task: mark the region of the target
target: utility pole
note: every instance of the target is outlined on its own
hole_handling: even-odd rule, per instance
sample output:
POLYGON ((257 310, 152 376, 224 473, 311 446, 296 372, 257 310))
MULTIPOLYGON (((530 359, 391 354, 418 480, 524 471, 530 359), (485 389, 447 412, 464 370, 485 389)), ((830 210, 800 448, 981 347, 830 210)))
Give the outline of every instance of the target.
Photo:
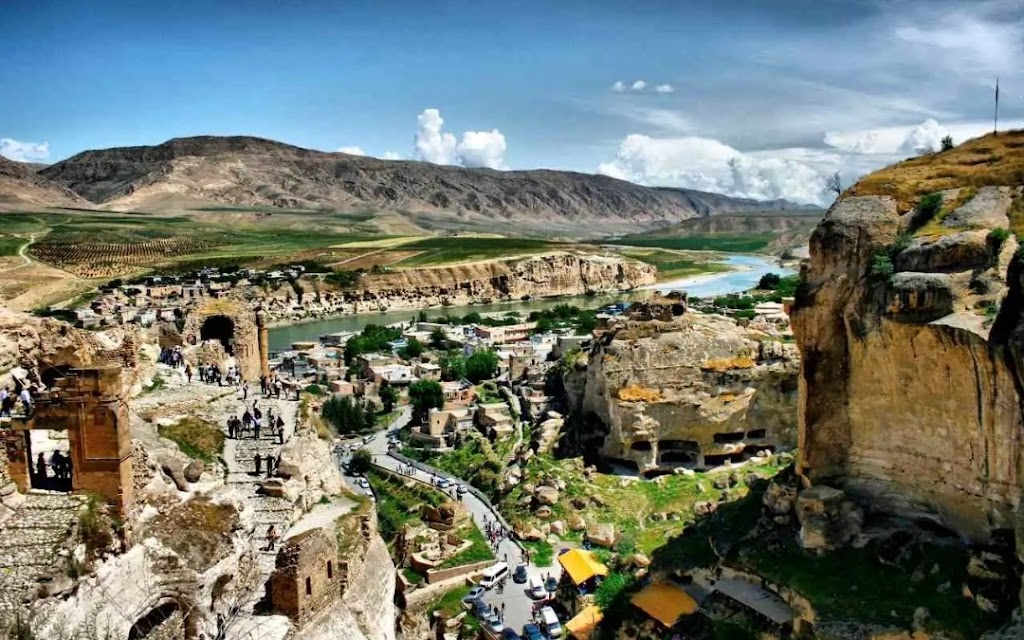
POLYGON ((995 87, 995 100, 994 123, 994 127, 993 131, 994 135, 998 135, 997 131, 998 129, 998 120, 999 98, 999 80, 997 75, 995 87))

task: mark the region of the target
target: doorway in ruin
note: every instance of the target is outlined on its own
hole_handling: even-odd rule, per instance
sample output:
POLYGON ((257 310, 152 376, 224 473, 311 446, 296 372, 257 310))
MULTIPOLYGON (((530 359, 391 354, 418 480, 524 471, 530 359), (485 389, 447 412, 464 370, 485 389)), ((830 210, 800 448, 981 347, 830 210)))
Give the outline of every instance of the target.
POLYGON ((211 315, 203 323, 200 329, 200 337, 201 341, 216 340, 221 343, 227 355, 234 355, 234 338, 235 326, 234 322, 230 317, 223 315, 211 315))
POLYGON ((24 432, 26 451, 26 457, 29 462, 29 481, 32 489, 62 492, 72 492, 73 458, 68 430, 44 429, 32 429, 24 432))
POLYGON ((157 637, 184 637, 185 626, 183 613, 177 602, 171 600, 156 607, 140 618, 134 623, 129 632, 128 640, 146 640, 157 637))

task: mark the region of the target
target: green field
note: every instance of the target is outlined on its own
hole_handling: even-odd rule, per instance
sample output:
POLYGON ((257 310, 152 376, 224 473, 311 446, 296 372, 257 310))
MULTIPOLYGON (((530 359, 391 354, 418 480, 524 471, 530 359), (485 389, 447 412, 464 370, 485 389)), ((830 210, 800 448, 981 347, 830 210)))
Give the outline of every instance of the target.
POLYGON ((624 249, 619 253, 625 257, 648 263, 657 266, 659 279, 679 278, 697 274, 721 272, 730 270, 728 266, 715 261, 713 257, 707 257, 670 250, 658 249, 624 249))
POLYGON ((626 236, 610 242, 611 244, 679 250, 704 251, 716 251, 734 253, 752 253, 760 251, 766 247, 776 238, 776 234, 770 233, 751 233, 749 234, 700 234, 684 237, 661 237, 644 235, 640 236, 626 236))
POLYGON ((570 248, 576 245, 534 239, 494 237, 466 237, 432 237, 402 245, 402 251, 417 251, 417 254, 401 261, 397 266, 405 267, 428 266, 453 263, 487 260, 526 254, 532 254, 570 248))
POLYGON ((17 255, 20 248, 29 241, 25 238, 6 235, 0 235, 0 256, 13 256, 17 255))

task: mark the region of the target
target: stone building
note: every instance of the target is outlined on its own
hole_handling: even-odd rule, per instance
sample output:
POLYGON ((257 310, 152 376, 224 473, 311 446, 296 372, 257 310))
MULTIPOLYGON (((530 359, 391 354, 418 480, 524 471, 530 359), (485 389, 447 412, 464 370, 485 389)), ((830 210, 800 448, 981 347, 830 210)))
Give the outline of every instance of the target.
POLYGON ((348 568, 340 566, 334 527, 324 527, 303 532, 287 540, 277 556, 276 567, 267 586, 273 608, 277 611, 288 616, 300 627, 306 624, 328 609, 341 598, 345 588, 345 574, 348 568))
POLYGON ((205 341, 216 340, 221 344, 226 355, 234 357, 243 379, 254 380, 263 375, 269 375, 268 327, 265 314, 261 311, 253 312, 240 302, 228 299, 207 299, 194 308, 186 318, 181 338, 186 346, 198 345, 205 341))
POLYGON ((72 369, 56 380, 47 395, 37 399, 31 418, 17 417, 11 421, 12 430, 6 430, 2 433, 9 460, 9 474, 21 492, 25 492, 32 488, 31 463, 35 459, 28 431, 36 429, 66 431, 69 439, 71 466, 71 490, 100 494, 123 515, 129 512, 134 499, 132 478, 131 437, 128 415, 127 393, 120 366, 111 365, 92 368, 72 369))

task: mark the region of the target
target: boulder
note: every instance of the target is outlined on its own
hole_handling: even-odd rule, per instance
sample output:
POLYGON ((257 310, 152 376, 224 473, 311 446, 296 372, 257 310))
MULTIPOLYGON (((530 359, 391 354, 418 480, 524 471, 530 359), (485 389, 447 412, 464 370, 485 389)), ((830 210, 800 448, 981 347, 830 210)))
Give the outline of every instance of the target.
POLYGON ((797 499, 797 515, 801 526, 799 537, 801 545, 807 550, 831 550, 843 547, 860 533, 864 513, 847 498, 844 491, 825 485, 816 485, 800 493, 797 499))
POLYGON ((183 472, 185 480, 191 483, 194 483, 199 481, 205 469, 204 463, 200 460, 192 460, 185 468, 183 472))
POLYGON ((524 541, 541 541, 544 537, 543 533, 537 528, 531 525, 526 526, 517 530, 516 534, 518 538, 524 541))
POLYGON ((559 536, 564 536, 565 532, 565 523, 561 520, 556 520, 550 523, 550 531, 555 534, 559 536))
POLYGON ((171 480, 179 491, 188 491, 188 483, 184 474, 184 465, 182 461, 170 455, 162 455, 158 461, 161 469, 171 480))
POLYGON ((778 515, 786 515, 793 511, 797 495, 797 488, 777 481, 772 481, 768 486, 762 498, 762 502, 771 514, 778 515))
POLYGON ((538 486, 534 492, 534 496, 537 502, 542 505, 553 505, 558 502, 560 495, 558 490, 552 486, 538 486))
POLYGON ((587 540, 593 544, 608 548, 614 546, 616 539, 615 526, 611 523, 592 523, 587 528, 587 540))
POLYGON ((537 518, 544 519, 550 518, 552 516, 552 512, 551 507, 546 505, 542 505, 535 511, 535 515, 537 518))
POLYGON ((634 565, 641 568, 645 568, 650 566, 651 562, 650 558, 644 554, 639 552, 634 554, 632 560, 634 565))
POLYGON ((577 532, 587 530, 587 524, 585 520, 581 515, 575 513, 568 516, 568 526, 571 531, 575 531, 577 532))

